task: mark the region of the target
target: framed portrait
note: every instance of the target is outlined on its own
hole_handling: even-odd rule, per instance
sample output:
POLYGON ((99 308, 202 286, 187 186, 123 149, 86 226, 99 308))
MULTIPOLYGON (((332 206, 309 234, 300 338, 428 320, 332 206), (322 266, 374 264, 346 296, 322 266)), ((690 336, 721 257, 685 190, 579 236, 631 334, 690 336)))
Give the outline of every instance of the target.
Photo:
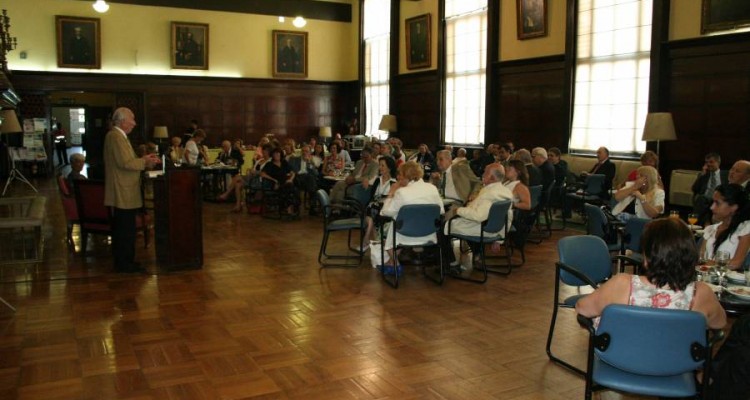
POLYGON ((101 69, 100 48, 100 19, 96 18, 90 18, 66 16, 56 16, 57 60, 58 67, 68 68, 101 69))
POLYGON ((517 0, 517 38, 520 40, 542 37, 546 36, 548 23, 547 14, 547 0, 517 0))
POLYGON ((701 34, 720 31, 732 30, 743 27, 750 26, 750 1, 744 0, 702 0, 701 34))
POLYGON ((209 46, 209 24, 181 22, 171 22, 171 69, 182 69, 205 70, 209 68, 208 58, 209 46))
POLYGON ((412 69, 429 68, 431 65, 431 42, 430 38, 431 32, 431 22, 430 13, 406 19, 405 24, 407 69, 412 69))
POLYGON ((306 78, 308 75, 308 32, 273 30, 272 46, 273 50, 272 58, 273 62, 272 73, 273 77, 290 78, 306 78))

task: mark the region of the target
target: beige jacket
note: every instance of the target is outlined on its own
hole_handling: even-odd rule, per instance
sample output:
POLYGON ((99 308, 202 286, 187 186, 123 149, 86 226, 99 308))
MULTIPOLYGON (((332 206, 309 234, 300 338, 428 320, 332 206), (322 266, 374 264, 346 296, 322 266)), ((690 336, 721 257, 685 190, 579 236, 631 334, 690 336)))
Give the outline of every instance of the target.
POLYGON ((105 180, 105 197, 104 202, 106 206, 112 206, 123 209, 134 209, 142 207, 141 173, 145 168, 145 161, 137 157, 127 137, 116 128, 112 128, 106 135, 104 146, 105 180))

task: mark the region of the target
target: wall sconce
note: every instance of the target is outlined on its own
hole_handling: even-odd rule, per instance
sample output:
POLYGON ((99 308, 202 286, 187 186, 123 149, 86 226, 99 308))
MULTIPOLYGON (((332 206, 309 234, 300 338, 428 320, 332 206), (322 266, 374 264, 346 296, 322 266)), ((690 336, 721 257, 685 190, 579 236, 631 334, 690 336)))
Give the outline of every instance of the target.
POLYGON ((94 10, 100 13, 104 13, 108 11, 110 6, 107 4, 105 0, 96 0, 94 4, 93 5, 94 10))

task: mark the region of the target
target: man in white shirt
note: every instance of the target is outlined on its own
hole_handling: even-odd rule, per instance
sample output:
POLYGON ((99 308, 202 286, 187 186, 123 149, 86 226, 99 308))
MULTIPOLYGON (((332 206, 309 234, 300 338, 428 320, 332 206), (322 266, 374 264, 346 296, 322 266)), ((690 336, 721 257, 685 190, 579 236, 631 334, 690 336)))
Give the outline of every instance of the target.
MULTIPOLYGON (((446 222, 455 216, 458 216, 449 223, 445 223, 444 234, 457 234, 473 236, 480 236, 481 225, 489 216, 490 208, 494 202, 513 199, 513 192, 502 183, 505 177, 505 168, 499 163, 492 163, 485 168, 482 178, 483 187, 479 192, 476 198, 463 207, 454 207, 445 214, 446 222)), ((454 267, 458 265, 453 255, 452 246, 447 246, 444 253, 445 259, 454 267)), ((475 260, 479 259, 479 248, 477 244, 470 243, 475 260)), ((507 227, 512 224, 512 207, 508 210, 507 221, 507 227)), ((504 238, 504 230, 500 232, 499 237, 504 238)))

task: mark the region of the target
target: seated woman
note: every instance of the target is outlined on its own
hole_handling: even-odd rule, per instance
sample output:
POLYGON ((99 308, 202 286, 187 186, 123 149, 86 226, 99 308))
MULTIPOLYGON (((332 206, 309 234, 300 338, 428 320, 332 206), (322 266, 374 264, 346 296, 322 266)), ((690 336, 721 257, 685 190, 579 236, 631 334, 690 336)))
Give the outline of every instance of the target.
POLYGON ((379 212, 381 206, 383 201, 388 195, 392 184, 396 183, 397 170, 395 160, 391 157, 382 157, 379 161, 379 175, 371 187, 370 190, 372 202, 368 209, 368 213, 366 217, 366 224, 367 226, 362 245, 362 251, 366 250, 369 245, 369 241, 375 239, 375 229, 380 227, 375 222, 374 213, 379 212))
POLYGON ((716 251, 725 251, 730 254, 729 269, 740 269, 750 247, 750 204, 747 194, 739 184, 726 184, 716 187, 713 197, 713 203, 710 208, 713 214, 713 219, 716 223, 707 227, 704 232, 701 251, 706 259, 712 259, 716 251))
MULTIPOLYGON (((424 173, 421 166, 413 160, 401 165, 398 169, 398 181, 392 184, 387 198, 384 203, 381 215, 389 217, 396 218, 402 206, 414 204, 435 204, 440 206, 440 213, 444 214, 443 202, 436 186, 426 182, 422 179, 424 173)), ((424 237, 408 237, 396 236, 396 244, 419 245, 429 241, 437 243, 437 235, 434 233, 424 237)), ((393 238, 394 230, 391 223, 383 247, 388 253, 392 264, 397 265, 397 256, 393 250, 393 238)))
POLYGON ((323 166, 323 176, 335 176, 340 175, 343 171, 345 165, 345 161, 341 154, 341 150, 337 142, 333 142, 329 147, 329 155, 325 159, 323 166))
POLYGON ((531 198, 528 186, 528 175, 526 166, 521 160, 509 160, 505 172, 505 180, 504 185, 513 192, 513 209, 524 210, 531 210, 531 198))
MULTIPOLYGON (((655 152, 648 150, 641 155, 640 160, 641 166, 650 166, 654 168, 658 171, 658 156, 655 152)), ((628 174, 626 181, 619 187, 621 188, 625 186, 628 182, 635 181, 638 177, 638 169, 636 168, 628 174)), ((663 185, 661 177, 659 176, 657 171, 658 181, 658 186, 663 189, 663 185)))
POLYGON ((623 304, 643 307, 691 310, 704 314, 709 328, 720 329, 726 324, 726 315, 713 292, 704 282, 694 282, 695 270, 698 259, 698 253, 692 233, 684 223, 677 219, 664 218, 655 220, 647 225, 642 237, 645 276, 622 273, 617 274, 589 295, 579 300, 575 308, 579 314, 590 318, 600 316, 606 306, 612 304, 623 304))
POLYGON ((642 166, 637 169, 637 179, 631 182, 627 182, 623 188, 615 192, 614 198, 618 202, 612 210, 612 214, 622 221, 626 221, 633 217, 649 219, 656 218, 664 212, 665 191, 658 186, 658 173, 655 168, 648 166, 642 166))
POLYGON ((324 161, 326 158, 325 149, 324 144, 320 143, 316 143, 312 148, 313 150, 312 154, 313 158, 313 162, 316 168, 321 172, 324 161))
POLYGON ((273 189, 279 192, 280 208, 286 210, 287 215, 296 216, 299 212, 299 208, 300 200, 294 182, 295 174, 284 157, 283 150, 279 148, 274 148, 271 152, 271 160, 267 162, 261 171, 260 176, 265 180, 271 181, 273 185, 273 189))
POLYGON ((269 144, 265 144, 260 151, 256 151, 256 161, 252 169, 248 170, 246 175, 237 174, 232 179, 225 192, 218 196, 218 200, 222 201, 226 201, 230 194, 234 193, 236 203, 231 212, 241 212, 243 203, 242 200, 242 189, 247 186, 260 192, 261 186, 260 172, 265 165, 270 159, 270 153, 272 148, 269 144))
POLYGON ((181 145, 182 139, 178 136, 174 136, 171 140, 171 145, 167 152, 168 159, 174 163, 178 163, 181 164, 184 157, 184 149, 181 145))

